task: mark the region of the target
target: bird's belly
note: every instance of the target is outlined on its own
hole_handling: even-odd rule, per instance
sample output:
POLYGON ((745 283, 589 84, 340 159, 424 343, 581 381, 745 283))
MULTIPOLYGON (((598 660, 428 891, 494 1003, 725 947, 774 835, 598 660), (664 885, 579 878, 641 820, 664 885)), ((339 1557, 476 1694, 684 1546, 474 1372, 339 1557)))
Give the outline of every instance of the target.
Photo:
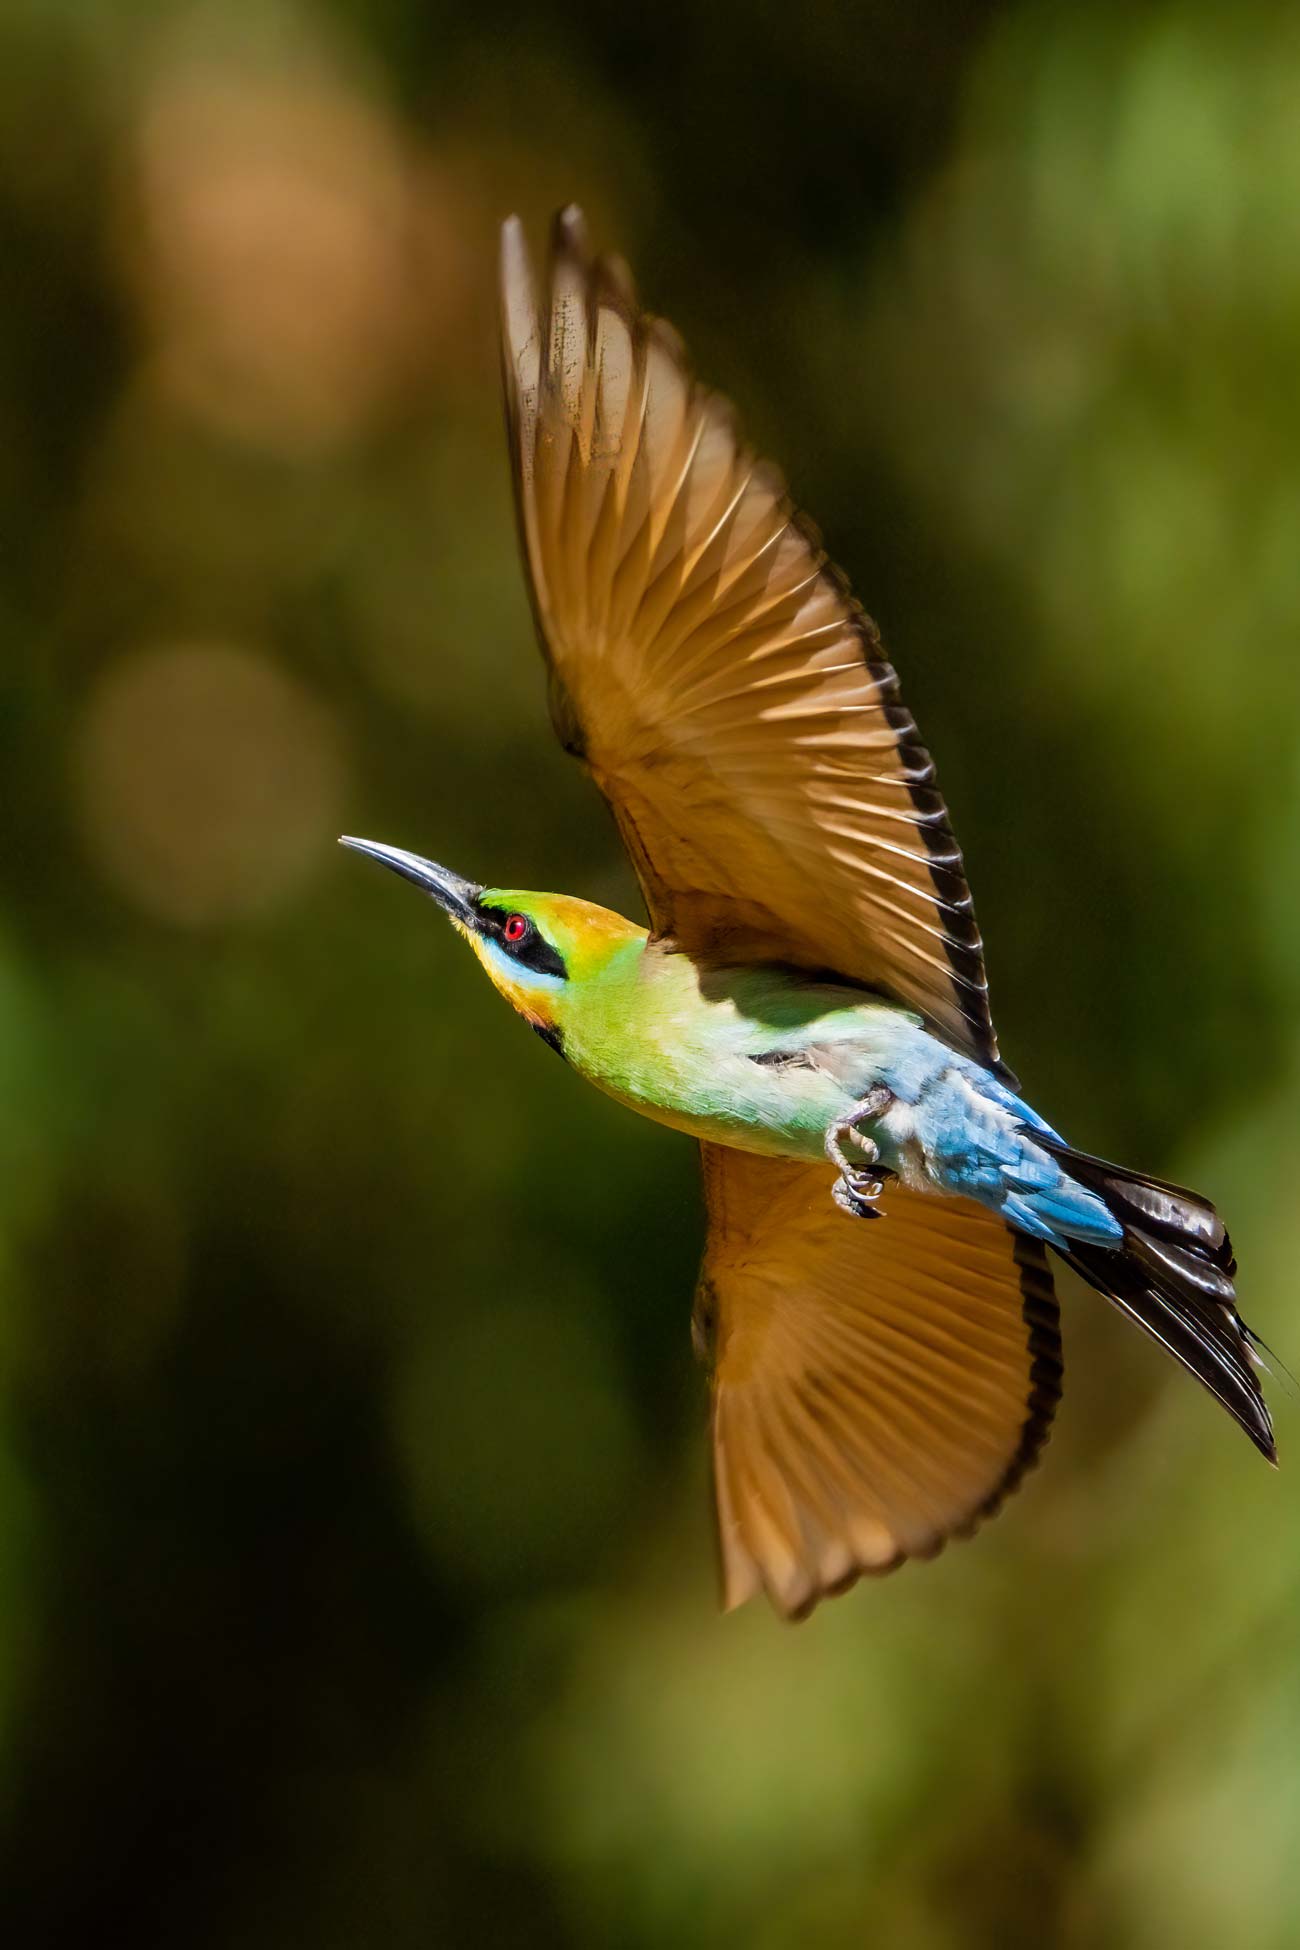
POLYGON ((825 1130, 850 1104, 848 1093, 834 1078, 805 1067, 780 1068, 753 1062, 748 1056, 727 1055, 690 1070, 667 1064, 648 1075, 595 1079, 607 1093, 656 1122, 701 1139, 765 1155, 821 1159, 824 1154, 825 1130))

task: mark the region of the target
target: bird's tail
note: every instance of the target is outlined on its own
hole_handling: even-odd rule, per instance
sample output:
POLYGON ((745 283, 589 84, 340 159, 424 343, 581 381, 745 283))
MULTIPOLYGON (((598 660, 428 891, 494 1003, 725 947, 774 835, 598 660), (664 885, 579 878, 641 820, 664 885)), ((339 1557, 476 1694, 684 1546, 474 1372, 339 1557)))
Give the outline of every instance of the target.
POLYGON ((1234 1279, 1236 1264, 1228 1234, 1215 1208, 1203 1197, 1167 1182, 1145 1177, 1087 1155, 1035 1132, 1035 1142, 1052 1153, 1071 1178, 1099 1197, 1123 1229, 1122 1243, 1112 1247, 1073 1240, 1059 1250, 1069 1265, 1159 1342, 1220 1401, 1269 1461, 1277 1461, 1273 1430, 1256 1371, 1255 1340, 1237 1312, 1234 1279))

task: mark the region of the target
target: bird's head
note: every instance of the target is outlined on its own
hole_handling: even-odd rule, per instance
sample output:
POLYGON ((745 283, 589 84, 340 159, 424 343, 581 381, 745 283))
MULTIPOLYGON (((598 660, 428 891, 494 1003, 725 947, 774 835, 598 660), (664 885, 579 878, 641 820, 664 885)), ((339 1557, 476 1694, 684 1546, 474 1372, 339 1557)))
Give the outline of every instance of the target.
POLYGON ((340 843, 373 859, 421 889, 446 912, 455 928, 468 940, 493 983, 519 1013, 555 1047, 562 1048, 565 1028, 587 984, 620 949, 645 938, 644 930, 610 910, 564 895, 482 887, 403 849, 345 836, 340 843))

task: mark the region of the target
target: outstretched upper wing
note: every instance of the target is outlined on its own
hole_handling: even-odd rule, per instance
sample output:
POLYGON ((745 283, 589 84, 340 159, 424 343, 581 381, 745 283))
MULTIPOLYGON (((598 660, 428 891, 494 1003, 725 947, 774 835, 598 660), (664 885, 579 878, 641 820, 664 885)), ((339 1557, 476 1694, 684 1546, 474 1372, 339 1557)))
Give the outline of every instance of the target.
POLYGON ((519 220, 505 224, 502 265, 504 376, 520 521, 538 627, 551 670, 553 716, 564 744, 584 759, 613 808, 640 879, 654 931, 712 959, 772 959, 835 972, 880 989, 921 1012, 961 1051, 997 1063, 980 943, 962 863, 928 759, 872 624, 787 498, 781 478, 747 447, 728 403, 695 382, 676 334, 639 310, 623 266, 589 256, 580 214, 570 208, 557 219, 546 285, 539 304, 519 220))
POLYGON ((1057 1307, 1043 1248, 977 1205, 888 1187, 885 1222, 847 1221, 831 1200, 829 1167, 758 1157, 707 1144, 703 1148, 709 1235, 697 1302, 697 1337, 712 1365, 714 1466, 725 1603, 734 1607, 762 1587, 786 1615, 798 1616, 863 1573, 889 1571, 908 1557, 933 1555, 950 1536, 969 1534, 1017 1485, 1044 1443, 1060 1392, 1061 1365, 1057 1307))

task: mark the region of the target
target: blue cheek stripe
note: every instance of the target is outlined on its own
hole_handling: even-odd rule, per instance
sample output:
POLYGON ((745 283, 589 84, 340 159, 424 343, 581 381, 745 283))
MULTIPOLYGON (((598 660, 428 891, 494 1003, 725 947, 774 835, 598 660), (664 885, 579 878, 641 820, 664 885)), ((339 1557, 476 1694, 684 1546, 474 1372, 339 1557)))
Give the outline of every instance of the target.
POLYGON ((493 940, 481 937, 483 957, 501 979, 523 989, 534 989, 538 991, 557 990, 564 986, 564 977, 529 968, 508 954, 493 940))

